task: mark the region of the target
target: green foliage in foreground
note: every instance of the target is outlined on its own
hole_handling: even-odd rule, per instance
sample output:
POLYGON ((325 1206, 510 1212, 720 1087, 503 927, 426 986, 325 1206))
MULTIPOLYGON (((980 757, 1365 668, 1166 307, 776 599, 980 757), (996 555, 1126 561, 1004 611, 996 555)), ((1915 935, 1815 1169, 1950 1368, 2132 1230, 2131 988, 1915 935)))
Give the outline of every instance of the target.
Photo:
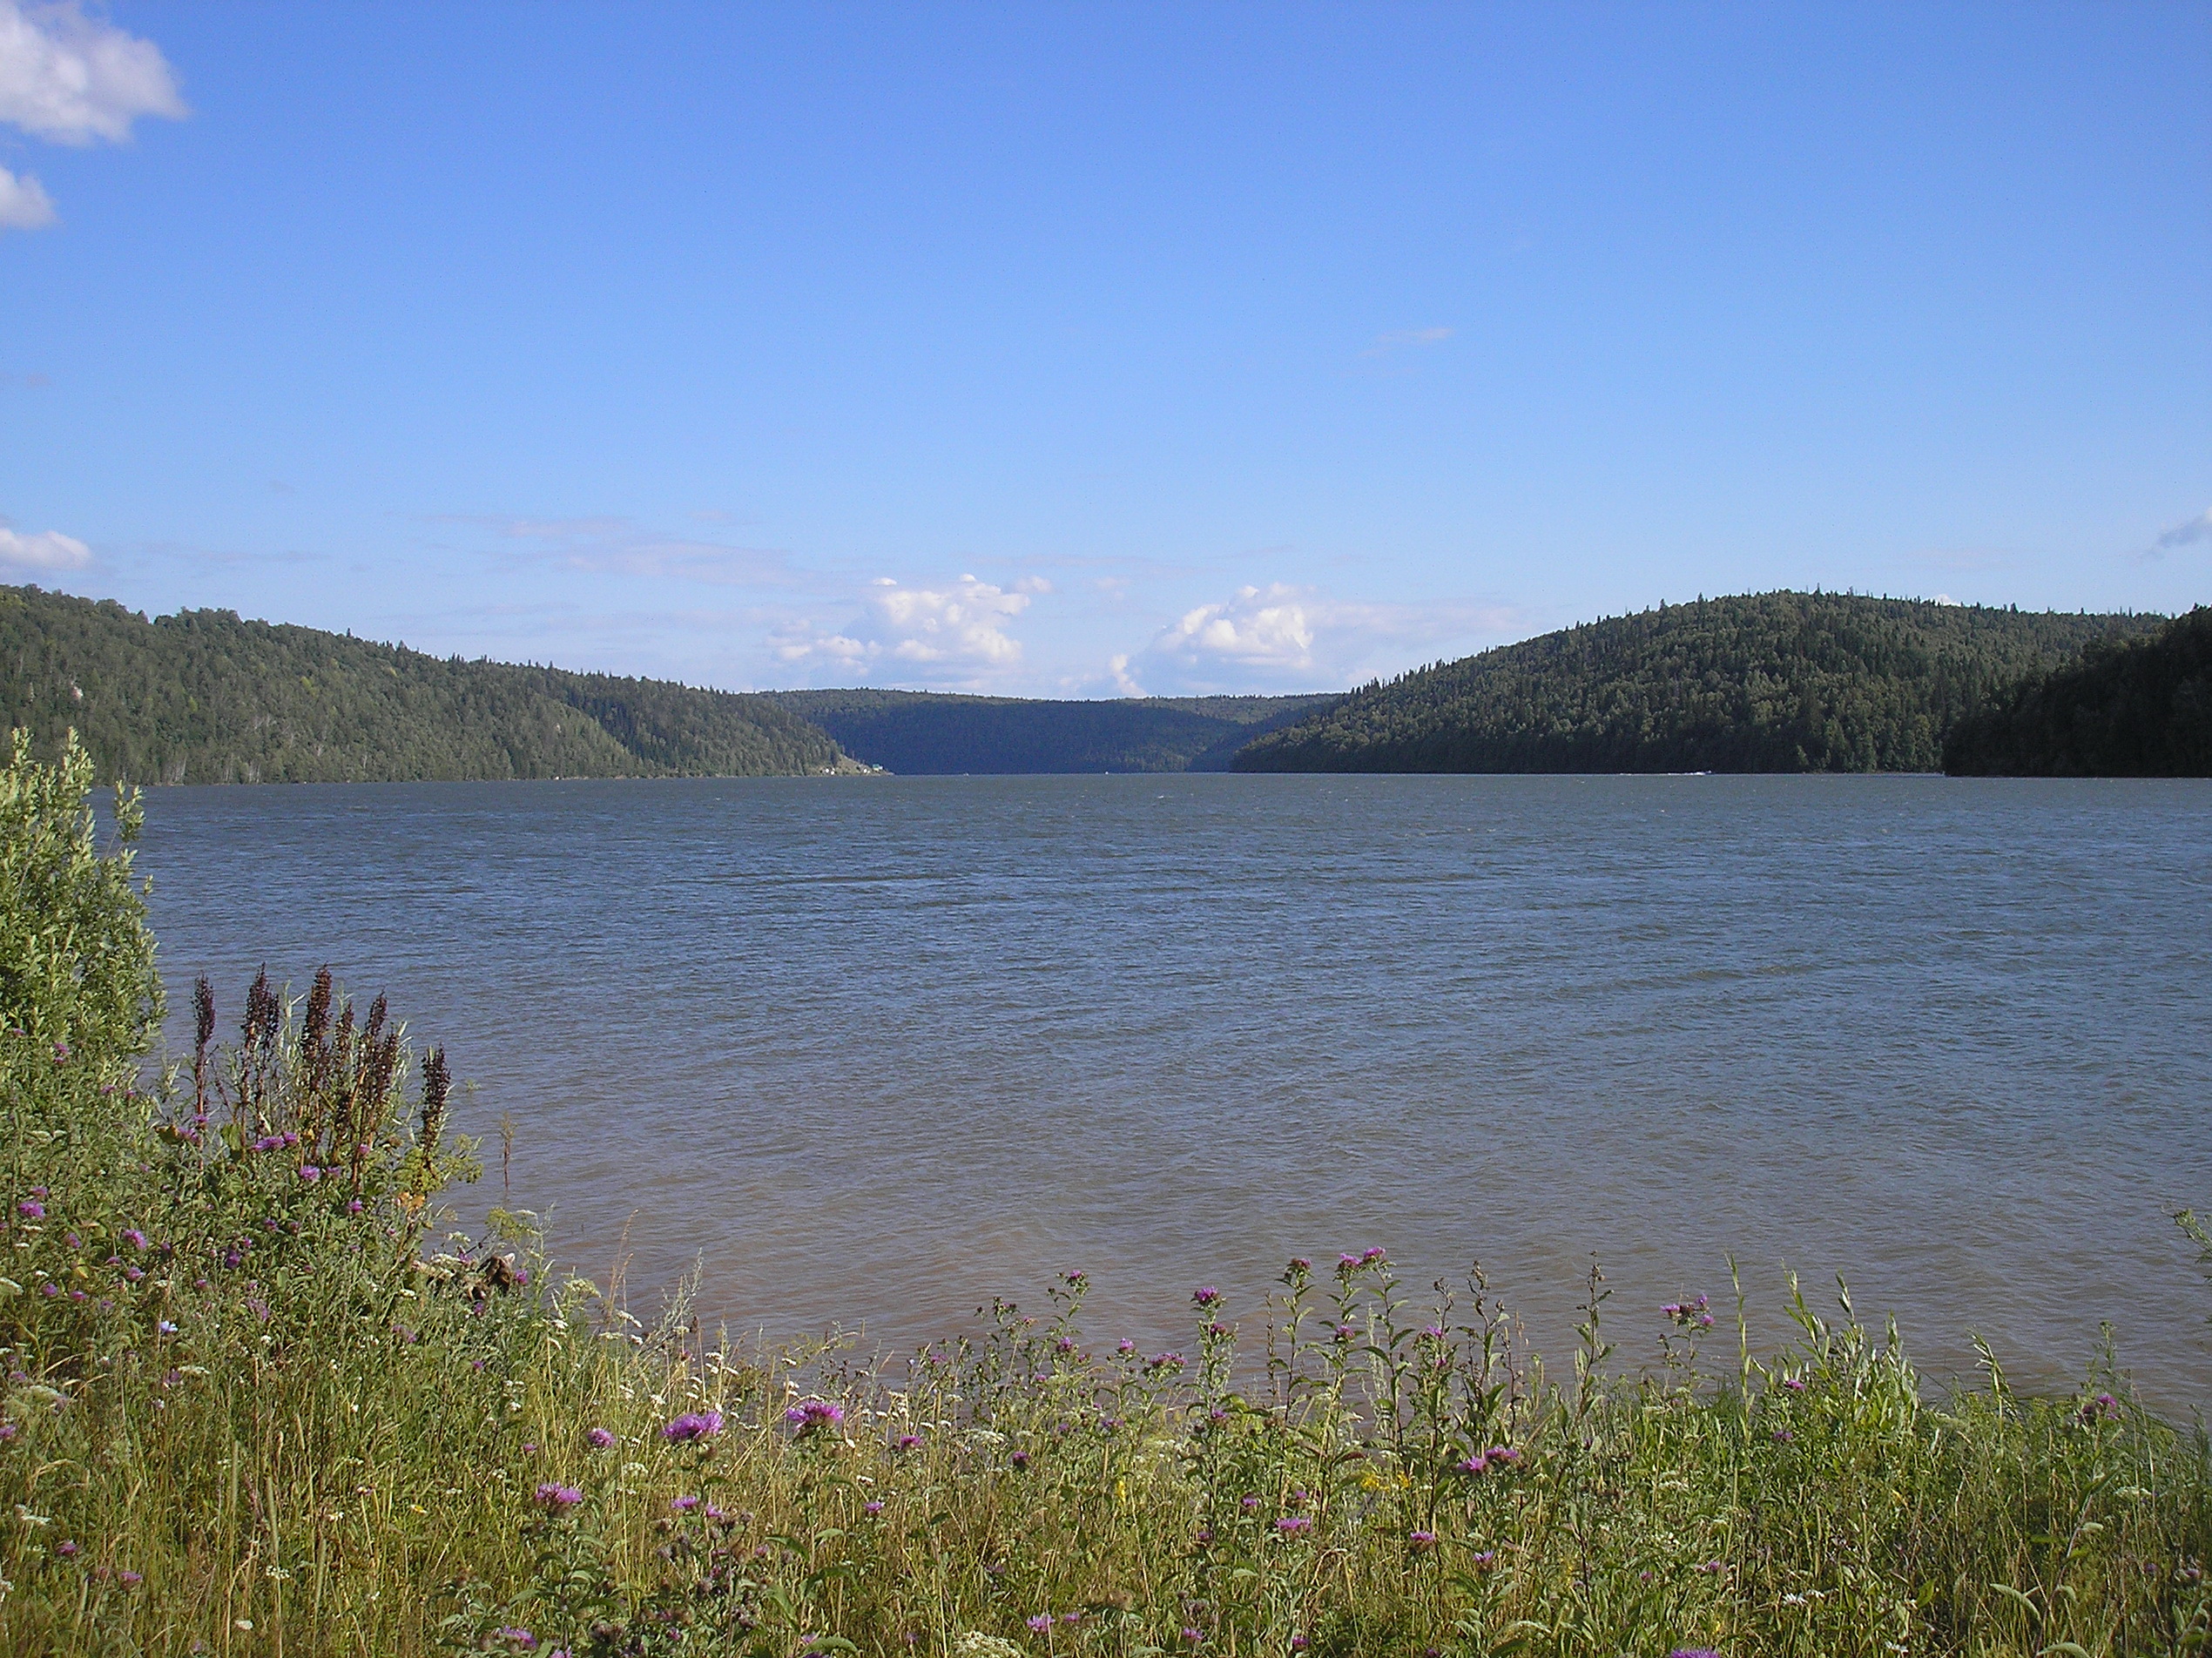
POLYGON ((549 1280, 523 1217, 496 1214, 489 1244, 439 1234, 439 1192, 477 1164, 443 1129, 448 1078, 435 1051, 414 1075, 381 1001, 362 1019, 322 976, 298 1008, 255 985, 236 1046, 216 1048, 212 997, 199 1000, 194 1057, 150 1088, 130 1087, 17 1028, 1 1032, 0 1237, 0 1652, 47 1653, 743 1655, 1546 1654, 2080 1655, 2196 1651, 2211 1631, 2212 1448, 2136 1406, 2106 1358, 2074 1396, 2021 1398, 1991 1363, 1986 1390, 1930 1399, 1896 1340, 1795 1304, 1795 1341, 1764 1361, 1701 1300, 1661 1311, 1659 1361, 1642 1376, 1615 1373, 1603 1284, 1594 1274, 1572 1371, 1548 1378, 1480 1278, 1415 1312, 1381 1250, 1285 1270, 1280 1290, 1238 1326, 1214 1291, 1197 1290, 1187 1353, 1094 1345, 1081 1326, 1082 1274, 1061 1280, 1041 1315, 999 1305, 983 1335, 930 1347, 895 1371, 852 1369, 833 1351, 741 1353, 701 1341, 681 1299, 649 1331, 583 1279, 549 1280))
POLYGON ((1945 769, 1957 775, 2212 777, 2212 608, 2199 607, 2149 637, 2092 646, 2079 661, 2029 678, 1953 729, 1945 746, 1945 769))
POLYGON ((1234 761, 1237 770, 1518 772, 1784 772, 1939 771, 1947 730, 1999 690, 2101 639, 2148 631, 2163 617, 2046 614, 1850 596, 1779 592, 1699 601, 1575 627, 1372 685, 1245 747, 1234 761))
POLYGON ((111 601, 96 602, 24 588, 0 588, 0 722, 31 731, 39 753, 57 752, 69 730, 79 732, 101 777, 156 784, 802 774, 835 767, 841 758, 828 736, 766 699, 659 682, 436 657, 312 629, 241 620, 230 611, 188 611, 146 621, 111 601))
POLYGON ((75 1057, 80 1065, 102 1070, 143 1053, 163 1014, 163 993, 141 894, 131 886, 132 846, 143 826, 143 809, 135 793, 117 788, 114 815, 119 846, 109 855, 98 854, 89 801, 93 762, 71 736, 53 766, 32 763, 27 731, 10 732, 10 760, 0 775, 0 1028, 21 1028, 24 1040, 75 1057))
POLYGON ((776 703, 828 731, 849 754, 899 774, 918 775, 1161 772, 1228 770, 1234 754, 1253 738, 1335 700, 1334 695, 1049 700, 867 689, 771 692, 776 703))

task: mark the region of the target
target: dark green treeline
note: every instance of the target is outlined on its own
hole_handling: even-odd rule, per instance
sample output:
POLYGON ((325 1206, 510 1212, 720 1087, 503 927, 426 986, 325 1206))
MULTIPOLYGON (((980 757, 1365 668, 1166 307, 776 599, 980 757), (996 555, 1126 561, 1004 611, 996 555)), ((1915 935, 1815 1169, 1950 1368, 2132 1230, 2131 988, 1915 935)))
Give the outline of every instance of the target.
POLYGON ((242 620, 228 610, 188 611, 149 621, 119 606, 25 588, 0 587, 0 720, 30 730, 42 752, 57 751, 65 729, 76 728, 105 777, 146 783, 290 782, 794 774, 834 768, 842 758, 829 736, 768 699, 645 680, 441 657, 317 630, 242 620))
POLYGON ((1698 601, 1571 628, 1372 685, 1248 745, 1236 757, 1237 770, 1521 772, 1939 771, 1951 726, 2026 676, 2048 669, 2098 641, 2124 638, 2155 629, 2165 617, 2043 613, 1841 595, 1778 592, 1698 601))
POLYGON ((1961 775, 2212 777, 2212 608, 2199 607, 2149 637, 2092 645, 2075 663, 2028 677, 1954 727, 1945 746, 1946 770, 1961 775))

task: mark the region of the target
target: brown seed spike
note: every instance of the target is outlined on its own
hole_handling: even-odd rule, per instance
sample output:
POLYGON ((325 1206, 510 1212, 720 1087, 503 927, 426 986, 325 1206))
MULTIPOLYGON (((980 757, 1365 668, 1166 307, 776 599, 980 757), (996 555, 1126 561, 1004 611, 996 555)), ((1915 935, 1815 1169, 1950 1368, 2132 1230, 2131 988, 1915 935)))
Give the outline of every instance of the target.
POLYGON ((195 1050, 203 1055, 213 1035, 215 1022, 214 1001, 210 981, 204 974, 196 980, 193 994, 195 1014, 195 1050))
POLYGON ((316 972, 307 1005, 302 1037, 303 1045, 312 1048, 321 1042, 327 1030, 332 997, 332 974, 327 964, 316 972))
POLYGON ((421 1145, 426 1151, 435 1151, 443 1122, 450 1082, 444 1049, 433 1047, 427 1055, 424 1069, 424 1095, 421 1111, 421 1145))

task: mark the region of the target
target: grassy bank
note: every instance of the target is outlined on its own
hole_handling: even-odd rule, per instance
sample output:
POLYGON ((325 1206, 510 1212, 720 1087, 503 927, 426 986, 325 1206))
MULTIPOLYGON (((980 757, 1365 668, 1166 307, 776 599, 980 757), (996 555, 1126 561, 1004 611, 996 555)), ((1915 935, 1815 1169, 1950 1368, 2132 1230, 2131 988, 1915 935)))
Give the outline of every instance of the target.
POLYGON ((2138 1407, 2108 1357, 2065 1398, 2015 1394, 1993 1355, 1980 1389, 1926 1392, 1895 1335, 1797 1301, 1793 1343, 1759 1357, 1728 1297, 1622 1311, 1592 1278, 1579 1351, 1548 1372, 1484 1285, 1406 1286, 1380 1250, 1289 1265, 1264 1305, 1234 1309, 1197 1286, 1182 1351, 1150 1353, 1085 1332, 1080 1272, 1055 1283, 1034 1308, 995 1307, 979 1333, 877 1369, 836 1351, 739 1351, 698 1329, 681 1297, 647 1325, 606 1286, 553 1269, 524 1215, 495 1214, 490 1237, 453 1236, 441 1196, 476 1173, 475 1148, 447 1129, 442 1059, 415 1055, 384 1008, 352 1005, 324 979, 294 1005, 258 984, 232 1016, 202 1000, 190 1059, 149 1081, 138 1057, 158 1014, 158 983, 123 850, 93 848, 81 760, 42 768, 20 752, 0 782, 1 1335, 8 1375, 0 1450, 0 1644, 10 1653, 1126 1654, 2117 1654, 2193 1650, 2212 1626, 2202 1564, 2212 1547, 2212 1458, 2204 1441, 2138 1407), (1664 1362, 1626 1374, 1610 1345, 1618 1327, 1663 1337, 1664 1362))

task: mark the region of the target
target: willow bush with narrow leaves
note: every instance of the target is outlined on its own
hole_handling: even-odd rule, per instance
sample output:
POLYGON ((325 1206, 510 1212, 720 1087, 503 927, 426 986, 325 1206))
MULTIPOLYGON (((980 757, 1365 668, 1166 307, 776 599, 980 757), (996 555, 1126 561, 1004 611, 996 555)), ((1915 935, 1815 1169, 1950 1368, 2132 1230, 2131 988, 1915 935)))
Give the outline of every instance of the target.
MULTIPOLYGON (((2106 1352, 2072 1395, 2022 1397, 1989 1354, 1979 1389, 1928 1396, 1896 1336, 1793 1299, 1794 1336, 1779 1351, 1756 1349, 1733 1306, 1696 1297, 1656 1311, 1656 1360, 1636 1374, 1616 1362, 1607 1287, 1593 1270, 1572 1366, 1548 1375, 1481 1277, 1413 1292, 1380 1249, 1286 1268, 1273 1295, 1240 1315, 1201 1286, 1183 1351, 1150 1352, 1086 1334, 1082 1272, 898 1365, 864 1365, 834 1345, 745 1350, 702 1338, 684 1284, 648 1328, 605 1286, 551 1270, 529 1216, 494 1210, 487 1238, 456 1236, 440 1195, 478 1173, 474 1145, 448 1129, 443 1059, 415 1055, 381 1001, 361 1012, 321 974, 297 1001, 257 981, 228 1043, 203 984, 190 1057, 151 1077, 116 1061, 144 1039, 144 998, 102 1047, 56 1037, 20 991, 0 1005, 0 1097, 6 1101, 0 1326, 8 1378, 0 1432, 0 1650, 14 1653, 961 1655, 1896 1654, 2094 1655, 2195 1651, 2212 1628, 2202 1560, 2212 1547, 2212 1452, 2137 1404, 2106 1352)), ((59 834, 89 857, 67 812, 5 834, 59 834)), ((102 889, 141 928, 127 878, 102 889)))

